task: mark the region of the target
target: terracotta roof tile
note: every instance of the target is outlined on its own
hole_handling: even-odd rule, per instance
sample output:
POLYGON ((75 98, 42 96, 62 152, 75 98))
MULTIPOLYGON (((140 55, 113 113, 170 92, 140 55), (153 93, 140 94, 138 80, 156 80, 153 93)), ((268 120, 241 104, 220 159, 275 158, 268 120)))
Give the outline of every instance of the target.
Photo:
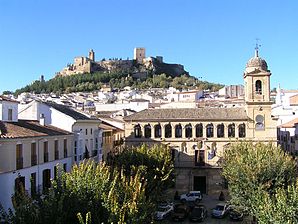
POLYGON ((295 127, 295 123, 298 123, 298 118, 296 118, 286 123, 279 125, 280 128, 294 128, 295 127))
POLYGON ((0 121, 0 139, 7 138, 23 138, 32 137, 47 136, 68 135, 73 133, 54 127, 55 126, 46 125, 44 126, 40 125, 38 121, 24 120, 19 120, 16 122, 6 122, 0 121))
POLYGON ((244 108, 182 108, 176 109, 147 109, 124 118, 125 121, 157 121, 164 120, 168 121, 173 120, 218 120, 222 121, 227 120, 248 120, 248 118, 244 108))
POLYGON ((0 95, 0 103, 1 101, 5 101, 19 103, 18 101, 11 99, 2 95, 0 95))

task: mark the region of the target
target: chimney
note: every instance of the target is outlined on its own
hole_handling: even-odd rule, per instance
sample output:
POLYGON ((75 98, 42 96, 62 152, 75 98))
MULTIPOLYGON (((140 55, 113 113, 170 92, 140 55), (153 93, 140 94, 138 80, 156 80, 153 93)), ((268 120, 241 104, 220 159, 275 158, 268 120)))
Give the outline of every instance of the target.
POLYGON ((45 118, 44 114, 40 114, 40 118, 39 121, 40 125, 44 126, 45 124, 45 118))

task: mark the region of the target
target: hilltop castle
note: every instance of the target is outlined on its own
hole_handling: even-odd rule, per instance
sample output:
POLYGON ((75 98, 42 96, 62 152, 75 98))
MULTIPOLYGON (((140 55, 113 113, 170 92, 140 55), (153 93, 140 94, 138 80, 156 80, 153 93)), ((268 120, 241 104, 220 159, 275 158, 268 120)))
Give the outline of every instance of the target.
POLYGON ((188 74, 188 72, 184 70, 184 66, 179 64, 168 64, 163 62, 163 56, 149 57, 146 58, 146 48, 134 48, 134 56, 133 60, 111 59, 107 60, 103 59, 100 61, 95 61, 95 52, 91 49, 89 52, 88 57, 80 56, 82 57, 74 57, 74 64, 69 64, 59 72, 56 73, 57 76, 65 76, 77 74, 91 73, 100 71, 107 72, 118 72, 118 71, 130 73, 137 76, 142 76, 147 75, 148 72, 151 71, 157 74, 165 73, 172 76, 178 76, 184 74, 188 74))

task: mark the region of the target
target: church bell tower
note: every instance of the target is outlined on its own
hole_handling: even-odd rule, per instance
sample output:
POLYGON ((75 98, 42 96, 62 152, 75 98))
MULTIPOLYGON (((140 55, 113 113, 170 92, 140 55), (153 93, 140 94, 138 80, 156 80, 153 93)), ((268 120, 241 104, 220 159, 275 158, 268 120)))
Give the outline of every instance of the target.
POLYGON ((271 106, 273 103, 270 98, 270 79, 271 73, 267 65, 266 61, 259 56, 259 49, 257 43, 255 50, 255 55, 247 62, 246 67, 244 73, 244 83, 246 112, 248 116, 249 120, 247 130, 248 134, 252 139, 261 140, 276 141, 276 128, 275 124, 276 122, 271 116, 271 106))

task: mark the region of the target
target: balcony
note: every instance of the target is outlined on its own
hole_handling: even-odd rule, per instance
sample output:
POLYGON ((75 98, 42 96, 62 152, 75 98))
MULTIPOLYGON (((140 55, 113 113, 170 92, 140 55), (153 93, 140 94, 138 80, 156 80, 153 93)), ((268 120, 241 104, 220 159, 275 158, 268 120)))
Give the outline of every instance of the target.
POLYGON ((16 158, 16 168, 17 170, 22 169, 23 169, 23 157, 18 157, 20 158, 16 158))
POLYGON ((37 165, 37 155, 31 155, 31 166, 33 166, 37 165))
POLYGON ((44 162, 48 162, 49 160, 49 153, 44 153, 44 162))
POLYGON ((55 160, 59 160, 59 151, 57 150, 55 150, 55 160))

